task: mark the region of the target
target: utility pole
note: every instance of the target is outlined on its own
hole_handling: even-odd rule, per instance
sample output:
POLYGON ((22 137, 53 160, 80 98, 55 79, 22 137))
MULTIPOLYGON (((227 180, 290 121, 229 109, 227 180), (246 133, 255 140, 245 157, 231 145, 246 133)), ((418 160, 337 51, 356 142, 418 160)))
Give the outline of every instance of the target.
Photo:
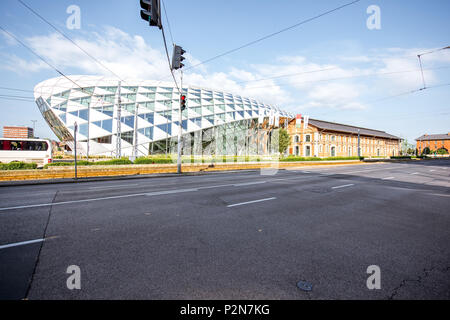
POLYGON ((89 148, 90 132, 90 101, 88 107, 88 111, 87 122, 88 120, 87 127, 87 146, 86 153, 87 161, 89 161, 89 148))
POLYGON ((181 160, 182 152, 181 140, 182 130, 182 112, 186 107, 186 97, 183 93, 183 73, 181 70, 181 92, 180 101, 179 116, 179 120, 178 141, 177 149, 178 153, 177 162, 177 173, 181 174, 182 172, 181 160))
POLYGON ((75 180, 77 180, 77 134, 78 126, 76 121, 74 124, 74 154, 75 160, 74 158, 75 164, 74 162, 75 174, 75 180))
POLYGON ((35 123, 38 121, 36 120, 31 120, 32 123, 33 121, 33 139, 36 135, 35 134, 35 123))
POLYGON ((119 81, 118 90, 118 98, 117 117, 117 131, 116 150, 116 157, 119 158, 121 157, 121 81, 119 81))
POLYGON ((358 129, 358 157, 362 156, 360 154, 360 129, 358 129))
POLYGON ((134 141, 133 151, 134 161, 138 156, 138 129, 137 131, 138 125, 138 103, 136 103, 135 106, 134 125, 134 138, 133 143, 134 141))

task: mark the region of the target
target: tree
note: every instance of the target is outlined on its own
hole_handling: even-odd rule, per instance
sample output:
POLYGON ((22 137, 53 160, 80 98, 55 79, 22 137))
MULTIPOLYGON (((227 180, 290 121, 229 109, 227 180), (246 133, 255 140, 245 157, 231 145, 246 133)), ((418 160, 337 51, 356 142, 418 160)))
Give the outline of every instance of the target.
POLYGON ((448 154, 448 150, 446 148, 442 147, 441 148, 437 150, 437 154, 441 155, 448 154))
POLYGON ((279 130, 279 146, 278 144, 280 154, 283 154, 289 146, 291 138, 289 134, 285 129, 281 128, 279 130))
POLYGON ((429 147, 425 147, 422 152, 422 155, 426 154, 425 155, 432 153, 431 152, 431 151, 429 147))

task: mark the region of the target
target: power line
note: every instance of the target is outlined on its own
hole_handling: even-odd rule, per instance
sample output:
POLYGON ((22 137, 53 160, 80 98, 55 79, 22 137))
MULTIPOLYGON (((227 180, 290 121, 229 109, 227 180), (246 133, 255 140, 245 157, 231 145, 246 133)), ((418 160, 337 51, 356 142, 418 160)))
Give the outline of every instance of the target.
POLYGON ((175 77, 172 68, 171 64, 168 50, 165 36, 164 29, 165 28, 161 27, 161 31, 162 31, 164 45, 167 58, 169 66, 170 71, 173 79, 177 88, 178 91, 180 95, 182 94, 175 77))
POLYGON ((295 24, 272 33, 247 43, 218 55, 212 57, 199 63, 189 67, 185 69, 185 71, 196 67, 214 60, 252 45, 267 39, 284 32, 290 30, 299 26, 307 23, 334 12, 361 1, 362 0, 357 0, 350 2, 335 8, 327 11, 315 16, 299 22, 295 24))
POLYGON ((37 53, 31 48, 15 36, 0 25, 0 29, 2 30, 14 39, 28 50, 34 55, 40 59, 46 64, 53 69, 59 74, 74 84, 79 88, 80 88, 83 93, 86 93, 92 97, 97 96, 99 96, 92 93, 87 92, 84 88, 79 85, 73 80, 71 79, 58 69, 45 59, 37 53))
POLYGON ((10 95, 0 94, 1 97, 5 97, 20 98, 33 99, 34 101, 34 98, 33 97, 25 96, 10 95))
POLYGON ((4 87, 0 86, 0 89, 14 91, 29 92, 34 92, 33 90, 19 89, 18 88, 4 87))
MULTIPOLYGON (((426 90, 426 89, 430 89, 448 86, 450 86, 450 83, 445 83, 447 84, 442 84, 428 87, 424 89, 425 88, 416 89, 407 91, 392 95, 387 96, 379 99, 373 100, 374 101, 363 103, 366 105, 371 105, 376 104, 380 102, 394 98, 411 94, 426 90)), ((320 113, 319 116, 321 115, 325 115, 332 114, 338 112, 342 112, 342 110, 336 110, 336 111, 320 113)), ((342 107, 344 107, 343 104, 342 107)))
POLYGON ((174 41, 171 29, 169 20, 167 12, 164 1, 162 0, 161 1, 163 5, 164 12, 165 14, 168 27, 170 36, 172 43, 173 46, 175 42, 174 41))
POLYGON ((101 62, 80 46, 68 36, 56 27, 50 22, 37 12, 21 0, 16 0, 31 12, 38 17, 47 24, 60 34, 74 45, 89 57, 95 61, 96 63, 104 68, 119 79, 123 81, 120 76, 119 76, 113 71, 101 62))
POLYGON ((286 74, 282 75, 256 79, 241 81, 236 82, 236 84, 239 84, 253 82, 257 82, 261 81, 270 80, 287 77, 291 77, 299 75, 313 73, 327 71, 338 69, 340 68, 338 67, 328 67, 330 68, 319 69, 310 71, 306 71, 297 73, 286 74))
MULTIPOLYGON (((350 76, 339 77, 333 78, 316 80, 299 82, 300 84, 307 83, 312 83, 332 81, 337 80, 357 78, 374 76, 381 75, 388 75, 395 74, 410 73, 420 71, 420 69, 415 69, 413 70, 396 71, 390 72, 383 72, 367 74, 350 76)), ((292 84, 273 84, 272 85, 256 86, 252 87, 248 87, 245 89, 267 88, 271 87, 288 86, 292 84)), ((446 69, 450 68, 450 66, 439 66, 441 67, 428 68, 422 70, 435 70, 446 69)), ((295 76, 295 74, 290 75, 280 76, 278 78, 285 77, 295 76)), ((273 78, 268 78, 266 79, 259 79, 258 81, 268 80, 273 78)), ((317 70, 317 72, 322 71, 327 71, 324 69, 320 70, 317 70)), ((237 82, 240 83, 242 82, 237 82)))

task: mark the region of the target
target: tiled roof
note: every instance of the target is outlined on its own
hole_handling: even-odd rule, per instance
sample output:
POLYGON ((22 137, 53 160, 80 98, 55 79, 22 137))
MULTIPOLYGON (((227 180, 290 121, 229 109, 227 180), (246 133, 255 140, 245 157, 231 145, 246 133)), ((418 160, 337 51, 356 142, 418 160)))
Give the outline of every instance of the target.
POLYGON ((330 122, 320 120, 310 119, 308 123, 320 129, 332 131, 336 131, 354 134, 358 135, 358 130, 360 130, 360 135, 378 137, 384 138, 401 140, 402 138, 389 134, 383 131, 376 130, 359 127, 348 125, 330 122))
POLYGON ((422 141, 437 140, 449 140, 450 138, 450 134, 433 134, 431 135, 424 135, 414 140, 418 141, 422 141))

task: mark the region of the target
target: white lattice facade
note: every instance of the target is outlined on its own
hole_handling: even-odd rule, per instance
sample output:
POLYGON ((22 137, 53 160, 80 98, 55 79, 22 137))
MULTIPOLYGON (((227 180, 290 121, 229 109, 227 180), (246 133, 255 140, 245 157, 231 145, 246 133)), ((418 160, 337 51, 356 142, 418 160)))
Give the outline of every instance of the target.
MULTIPOLYGON (((89 140, 89 155, 118 156, 117 146, 120 145, 120 155, 128 156, 133 154, 133 147, 137 148, 138 155, 149 155, 156 143, 163 141, 174 141, 179 129, 179 93, 173 83, 148 80, 128 80, 121 82, 115 79, 96 76, 70 76, 69 79, 62 77, 50 79, 39 83, 34 90, 36 102, 42 114, 58 138, 69 143, 74 139, 74 123, 78 123, 77 141, 82 153, 86 153, 89 140), (119 122, 121 136, 119 145, 118 140, 119 122)), ((264 104, 252 99, 220 91, 193 87, 184 87, 183 92, 187 97, 187 107, 182 114, 183 136, 190 134, 194 137, 199 132, 203 132, 207 129, 216 129, 233 140, 235 144, 240 144, 233 135, 237 128, 244 130, 255 126, 260 116, 292 117, 292 115, 282 111, 275 107, 264 104)), ((223 153, 237 153, 224 148, 223 153)), ((214 130, 213 135, 217 135, 214 130)), ((249 134, 239 134, 244 136, 249 134)))

